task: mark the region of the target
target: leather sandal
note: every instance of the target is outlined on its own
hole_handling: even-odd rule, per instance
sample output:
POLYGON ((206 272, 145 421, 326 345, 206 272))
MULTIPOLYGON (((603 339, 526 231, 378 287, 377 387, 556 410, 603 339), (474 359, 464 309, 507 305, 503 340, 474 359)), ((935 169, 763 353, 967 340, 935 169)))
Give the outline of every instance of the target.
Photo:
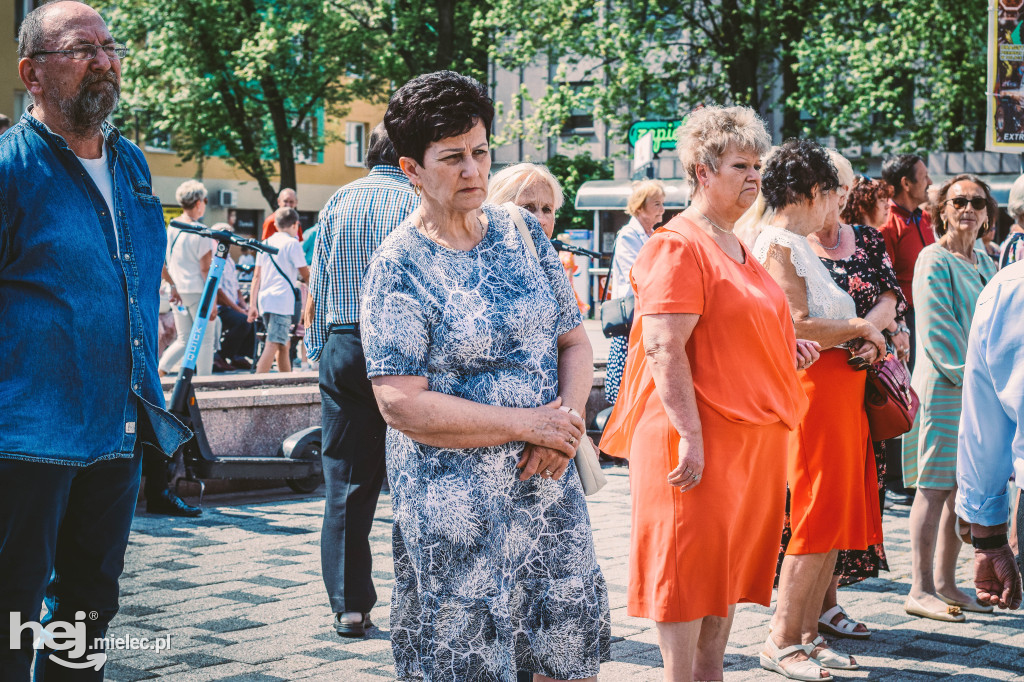
POLYGON ((775 644, 770 634, 764 645, 764 650, 759 654, 760 664, 762 668, 778 673, 789 679, 798 680, 805 682, 828 681, 834 680, 834 677, 813 658, 791 663, 784 668, 782 664, 783 660, 797 653, 804 653, 809 656, 813 647, 809 645, 798 644, 781 649, 775 644), (826 677, 821 675, 822 671, 827 673, 826 677))
POLYGON ((857 631, 858 622, 852 620, 841 606, 838 604, 821 615, 818 622, 818 631, 836 637, 861 640, 870 638, 871 631, 857 631), (837 615, 842 615, 838 622, 833 622, 837 615))
POLYGON ((841 670, 856 670, 860 668, 852 656, 846 656, 831 649, 823 637, 817 636, 810 645, 812 648, 810 654, 813 660, 817 661, 825 668, 841 670), (813 652, 817 649, 817 653, 813 652))

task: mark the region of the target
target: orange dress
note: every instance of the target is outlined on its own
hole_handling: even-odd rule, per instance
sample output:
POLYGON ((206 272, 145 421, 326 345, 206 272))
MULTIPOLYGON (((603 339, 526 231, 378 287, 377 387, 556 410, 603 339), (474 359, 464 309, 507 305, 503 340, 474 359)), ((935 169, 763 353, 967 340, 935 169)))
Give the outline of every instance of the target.
POLYGON ((882 542, 882 525, 878 494, 877 471, 864 404, 866 372, 853 370, 846 362, 851 355, 844 349, 832 349, 822 352, 820 360, 798 374, 809 400, 809 411, 790 442, 787 474, 791 497, 790 517, 792 536, 786 551, 787 555, 824 553, 836 549, 864 550, 870 545, 882 542))
POLYGON ((632 522, 628 615, 663 622, 688 622, 708 615, 727 616, 730 605, 742 602, 769 604, 783 523, 786 487, 786 456, 791 432, 802 418, 808 404, 795 370, 795 340, 789 306, 781 288, 744 248, 745 263, 736 263, 714 240, 686 218, 679 215, 653 235, 634 264, 630 277, 636 294, 636 313, 620 395, 600 445, 609 454, 630 459, 632 522), (703 433, 706 463, 700 485, 683 494, 665 481, 678 462, 679 435, 669 422, 643 353, 643 315, 687 312, 701 316, 686 345, 703 433))

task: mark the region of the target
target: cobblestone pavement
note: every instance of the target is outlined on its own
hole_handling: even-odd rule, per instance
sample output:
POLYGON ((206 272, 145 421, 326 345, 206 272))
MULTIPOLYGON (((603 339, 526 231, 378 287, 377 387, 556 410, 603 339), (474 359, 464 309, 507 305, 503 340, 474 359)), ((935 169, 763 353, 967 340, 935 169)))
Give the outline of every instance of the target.
MULTIPOLYGON (((372 616, 377 625, 364 640, 343 639, 335 635, 320 576, 319 532, 324 504, 322 496, 296 496, 277 491, 215 500, 198 520, 138 515, 134 523, 124 579, 121 611, 111 627, 110 637, 171 637, 169 651, 110 651, 107 679, 128 681, 164 677, 169 680, 269 682, 275 680, 336 680, 369 682, 395 678, 387 629, 392 576, 390 501, 383 496, 373 528, 374 574, 380 601, 372 616)), ((842 641, 842 649, 858 656, 862 670, 837 674, 837 679, 929 680, 943 678, 962 680, 1009 680, 1024 677, 1024 614, 971 615, 965 624, 948 624, 908 617, 901 607, 909 586, 908 507, 897 507, 885 515, 885 540, 892 571, 881 578, 840 590, 841 603, 875 632, 869 642, 842 641)), ((633 682, 662 679, 661 661, 652 622, 628 617, 625 608, 629 535, 628 477, 623 469, 606 470, 611 483, 590 501, 598 555, 608 583, 613 619, 613 662, 603 665, 601 681, 626 680, 633 682)), ((726 655, 726 680, 784 679, 761 670, 756 655, 767 634, 768 607, 740 605, 726 655)), ((961 576, 969 584, 970 557, 963 551, 961 576)))

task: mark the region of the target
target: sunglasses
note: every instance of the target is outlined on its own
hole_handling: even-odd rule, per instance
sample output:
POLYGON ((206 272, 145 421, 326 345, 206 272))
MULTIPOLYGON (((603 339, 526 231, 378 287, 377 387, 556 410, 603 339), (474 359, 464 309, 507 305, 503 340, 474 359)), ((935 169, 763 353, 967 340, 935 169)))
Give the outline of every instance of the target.
POLYGON ((974 197, 969 199, 965 197, 956 197, 948 200, 948 203, 952 203, 955 208, 960 211, 964 210, 969 205, 976 211, 981 211, 987 207, 987 200, 983 197, 974 197))

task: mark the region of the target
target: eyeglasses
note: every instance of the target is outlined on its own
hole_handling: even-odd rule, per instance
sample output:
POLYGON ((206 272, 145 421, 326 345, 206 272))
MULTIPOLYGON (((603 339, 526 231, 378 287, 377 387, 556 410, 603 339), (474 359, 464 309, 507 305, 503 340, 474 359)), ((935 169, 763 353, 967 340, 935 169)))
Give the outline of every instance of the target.
POLYGON ((955 208, 961 211, 965 210, 968 204, 976 211, 980 211, 988 206, 985 197, 974 197, 969 199, 965 197, 955 197, 947 200, 947 203, 952 203, 955 208))
POLYGON ((75 60, 93 60, 101 48, 110 60, 120 60, 129 54, 129 48, 125 45, 121 43, 106 44, 108 45, 82 44, 66 50, 44 51, 39 51, 30 55, 31 58, 53 54, 60 54, 75 60))

